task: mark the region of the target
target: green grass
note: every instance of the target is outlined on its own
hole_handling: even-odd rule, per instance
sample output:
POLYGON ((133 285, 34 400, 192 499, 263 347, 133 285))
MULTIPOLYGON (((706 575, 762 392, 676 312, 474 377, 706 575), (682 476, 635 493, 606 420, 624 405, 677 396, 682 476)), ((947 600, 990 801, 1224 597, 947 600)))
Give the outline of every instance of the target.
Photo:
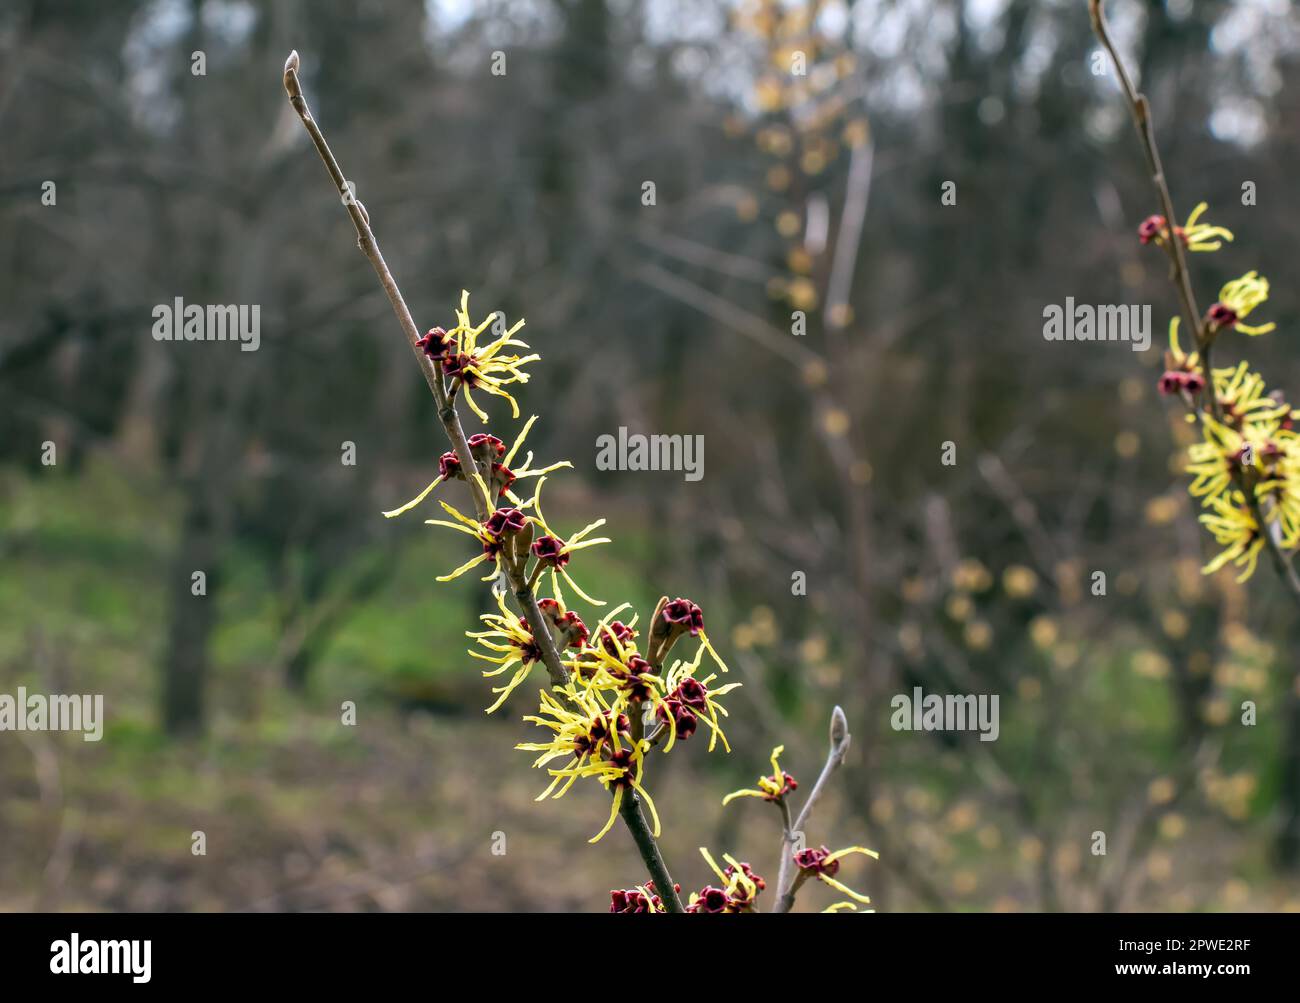
MULTIPOLYGON (((115 701, 115 721, 124 716, 141 724, 153 715, 158 661, 163 648, 172 584, 167 579, 181 500, 168 491, 139 487, 150 482, 107 462, 95 462, 73 479, 55 471, 31 477, 7 475, 0 498, 0 526, 4 526, 4 574, 0 576, 0 661, 20 669, 34 637, 51 637, 76 655, 70 661, 80 685, 100 685, 123 698, 115 701)), ((405 693, 442 680, 464 680, 467 664, 465 630, 473 628, 485 597, 482 584, 472 575, 446 584, 434 579, 449 568, 445 535, 415 533, 382 590, 352 607, 320 656, 315 687, 323 692, 405 693)), ((236 540, 223 555, 220 592, 221 614, 212 642, 212 676, 215 688, 257 685, 279 643, 281 627, 267 570, 236 540)), ((621 532, 616 544, 584 553, 579 580, 592 595, 628 598, 644 618, 658 597, 641 584, 636 557, 651 546, 647 533, 621 532)))
MULTIPOLYGON (((281 634, 269 577, 250 549, 235 542, 223 555, 220 621, 211 648, 209 732, 197 743, 171 744, 157 730, 158 669, 167 622, 170 562, 181 499, 107 463, 94 463, 76 475, 0 476, 0 692, 20 684, 106 694, 105 741, 95 745, 56 735, 62 789, 82 831, 79 890, 108 868, 139 876, 167 870, 172 907, 235 907, 259 897, 190 859, 189 832, 208 830, 215 855, 236 868, 251 854, 268 888, 277 886, 281 857, 304 845, 343 845, 349 858, 380 846, 407 859, 423 858, 428 830, 452 846, 518 818, 537 819, 564 855, 583 845, 595 826, 569 802, 533 806, 538 781, 512 749, 518 714, 482 718, 486 688, 465 652, 464 632, 483 608, 484 587, 472 575, 446 585, 433 580, 452 564, 445 535, 414 531, 383 588, 351 609, 320 657, 307 698, 288 692, 270 668, 281 634), (360 727, 339 727, 339 703, 358 701, 360 727), (411 703, 457 712, 409 718, 411 703)), ((1069 671, 1079 676, 1062 718, 1052 725, 1046 704, 1004 693, 998 755, 1013 779, 1037 789, 1056 822, 1069 818, 1083 840, 1157 775, 1175 770, 1176 709, 1166 682, 1133 673, 1132 656, 1142 639, 1117 634, 1069 671), (1059 731, 1044 755, 1038 735, 1045 721, 1059 731), (1090 779, 1079 789, 1072 777, 1084 766, 1090 779)), ((953 908, 983 908, 999 897, 1029 900, 1037 868, 1020 855, 1022 829, 1013 811, 983 788, 973 749, 963 745, 939 751, 925 736, 887 737, 868 765, 895 813, 887 823, 926 866, 946 876, 964 869, 980 874, 979 891, 953 900, 953 908), (980 825, 996 825, 1001 840, 993 850, 977 841, 974 828, 947 834, 943 819, 952 805, 971 799, 980 805, 980 825), (936 844, 949 847, 940 865, 925 857, 936 844), (909 802, 906 791, 924 790, 929 800, 909 802)), ((1190 834, 1169 849, 1183 855, 1178 874, 1206 870, 1205 884, 1191 893, 1196 907, 1214 908, 1225 877, 1247 877, 1267 890, 1267 820, 1277 796, 1278 699, 1269 693, 1226 693, 1234 713, 1222 732, 1222 772, 1255 771, 1258 782, 1247 817, 1228 821, 1194 802, 1184 805, 1190 834), (1261 705, 1257 728, 1238 727, 1239 702, 1249 696, 1261 705), (1196 863, 1199 840, 1217 847, 1212 863, 1196 863)), ((685 831, 714 823, 721 791, 748 784, 768 764, 744 712, 728 722, 738 754, 672 763, 654 785, 661 809, 685 831)), ((2 810, 15 847, 0 869, 0 892, 29 894, 48 852, 51 823, 29 755, 0 758, 0 777, 16 793, 2 810)), ((659 595, 641 576, 656 548, 653 534, 620 518, 613 545, 586 552, 576 571, 593 595, 629 599, 644 618, 659 595)), ((484 902, 500 884, 494 862, 477 879, 429 885, 433 902, 477 893, 484 902)), ((871 826, 839 806, 835 836, 871 844, 871 826)), ((1009 654, 1015 678, 1052 672, 1028 650, 1009 654)), ((106 891, 72 899, 83 906, 150 906, 106 891)), ((750 805, 734 838, 744 845, 764 818, 750 805)), ((595 850, 581 879, 626 883, 626 876, 604 876, 595 850)), ((790 658, 776 649, 764 655, 769 673, 790 658)), ((708 836, 683 831, 682 855, 708 836)), ((720 624, 713 639, 726 652, 729 632, 720 624)), ((765 852, 771 834, 764 829, 752 852, 765 852)), ((806 780, 813 763, 790 764, 806 780)))

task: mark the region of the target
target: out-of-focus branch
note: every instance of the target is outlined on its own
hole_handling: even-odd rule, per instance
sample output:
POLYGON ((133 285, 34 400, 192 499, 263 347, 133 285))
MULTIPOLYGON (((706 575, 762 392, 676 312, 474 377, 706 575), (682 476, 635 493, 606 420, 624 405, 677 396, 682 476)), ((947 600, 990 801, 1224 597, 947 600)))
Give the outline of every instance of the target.
POLYGON ((846 200, 842 213, 828 285, 824 317, 828 330, 837 330, 843 327, 864 224, 870 190, 874 157, 874 145, 870 140, 853 150, 848 176, 846 200))
POLYGON ((821 356, 800 344, 797 339, 775 327, 762 318, 734 305, 729 301, 657 265, 652 263, 643 265, 633 272, 634 277, 713 318, 720 323, 745 336, 775 354, 802 367, 812 364, 825 368, 821 356))
POLYGON ((767 281, 776 274, 776 270, 763 262, 728 252, 644 225, 629 229, 631 236, 650 247, 687 263, 739 279, 761 283, 767 281))

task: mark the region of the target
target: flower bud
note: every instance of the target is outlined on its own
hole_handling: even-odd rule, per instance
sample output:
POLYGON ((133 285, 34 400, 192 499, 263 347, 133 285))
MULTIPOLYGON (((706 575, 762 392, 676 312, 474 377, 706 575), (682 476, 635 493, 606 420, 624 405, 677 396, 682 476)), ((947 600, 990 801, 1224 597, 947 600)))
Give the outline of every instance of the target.
POLYGON ((730 900, 725 890, 714 886, 706 886, 698 895, 693 903, 687 907, 687 912, 704 913, 721 913, 726 912, 730 904, 730 900))
POLYGON ((528 517, 517 508, 498 508, 484 523, 484 528, 490 533, 495 536, 501 537, 518 533, 528 525, 528 517))
POLYGON ((1235 310, 1223 303, 1217 301, 1207 310, 1206 318, 1214 329, 1234 327, 1238 321, 1238 315, 1235 310))
POLYGON ((1170 396, 1178 394, 1181 390, 1183 386, 1183 373, 1171 370, 1165 372, 1161 377, 1158 384, 1159 392, 1163 395, 1170 396))
POLYGON ((1147 244, 1154 240, 1158 241, 1166 229, 1168 223, 1163 215, 1151 215, 1142 222, 1138 229, 1139 238, 1142 244, 1147 244))
POLYGON ((442 327, 433 327, 424 336, 418 339, 416 343, 427 357, 437 359, 441 357, 447 346, 447 332, 442 327))
POLYGON ((647 649, 647 657, 654 665, 661 665, 680 636, 686 632, 694 637, 700 634, 704 626, 702 610, 697 604, 687 599, 679 598, 670 601, 665 597, 660 600, 653 617, 647 649))
POLYGON ((453 478, 464 479, 459 458, 454 451, 447 451, 442 454, 439 460, 439 472, 442 479, 447 481, 453 478))
POLYGON ((823 874, 827 876, 833 876, 839 871, 839 860, 826 860, 830 855, 829 849, 824 845, 819 848, 806 848, 793 854, 794 863, 804 872, 811 876, 823 874))
POLYGON ((551 628, 557 647, 579 649, 583 648, 589 639, 589 630, 579 615, 573 611, 563 611, 555 599, 545 598, 538 601, 538 606, 551 628))
POLYGON ((544 565, 552 567, 562 567, 569 563, 570 557, 568 553, 563 552, 563 541, 552 535, 546 534, 532 542, 531 553, 544 565))
POLYGON ((607 625, 607 629, 602 632, 601 643, 605 651, 612 656, 619 657, 619 653, 615 644, 615 640, 626 648, 638 635, 638 632, 621 621, 615 621, 607 625))

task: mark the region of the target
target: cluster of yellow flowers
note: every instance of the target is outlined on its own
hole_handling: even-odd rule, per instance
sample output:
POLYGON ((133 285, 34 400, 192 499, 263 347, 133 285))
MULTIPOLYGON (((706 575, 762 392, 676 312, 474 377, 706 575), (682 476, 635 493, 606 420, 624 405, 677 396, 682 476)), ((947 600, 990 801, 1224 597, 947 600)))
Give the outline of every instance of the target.
MULTIPOLYGON (((856 59, 844 42, 842 26, 848 18, 848 6, 841 0, 747 0, 734 8, 731 16, 737 37, 757 50, 749 118, 732 116, 725 125, 730 135, 750 134, 767 161, 763 181, 764 217, 769 218, 785 244, 783 273, 773 276, 766 285, 769 296, 803 312, 817 309, 820 298, 815 278, 819 257, 826 249, 826 225, 809 206, 821 205, 829 169, 845 150, 863 146, 869 141, 869 124, 861 108, 856 59)), ((748 223, 760 216, 760 199, 746 191, 737 201, 737 214, 748 223)), ((845 305, 831 321, 841 327, 852 319, 845 305)))
MULTIPOLYGON (((600 519, 563 538, 542 514, 540 495, 548 473, 573 465, 564 461, 537 468, 531 452, 516 466, 516 459, 537 417, 528 418, 510 447, 486 430, 466 438, 455 404, 459 398, 486 424, 490 418, 472 395, 477 392, 507 400, 514 420, 521 414, 510 388, 528 382, 527 365, 540 359, 516 336, 525 322, 508 326, 499 312, 476 324, 470 318, 468 292, 462 292, 453 330, 435 327, 420 337, 380 253, 363 206, 345 200, 361 247, 380 276, 404 330, 429 361, 422 360, 452 449, 440 455, 438 476, 411 501, 383 514, 392 518, 418 507, 445 481, 460 480, 471 490, 475 518, 438 499, 450 519, 425 520, 473 539, 478 553, 437 580, 446 582, 488 563, 499 612, 482 613, 483 630, 469 631, 471 657, 489 663, 483 677, 505 679, 486 712, 498 710, 541 662, 550 686, 539 690, 535 713, 523 717, 547 734, 543 740, 515 746, 537 754, 534 764, 552 778, 537 800, 562 797, 580 777, 596 779, 612 796, 609 819, 590 842, 599 841, 622 812, 653 881, 612 893, 611 911, 682 911, 678 886, 655 889, 655 880, 672 883, 654 839, 661 833, 658 813, 644 785, 646 755, 661 742, 665 753, 693 736, 702 721, 710 732, 708 747, 730 750, 719 720, 728 714, 718 700, 741 684, 718 682, 728 670, 707 638, 701 606, 685 598, 660 598, 639 645, 638 618, 618 619, 630 606, 627 602, 601 617, 593 632, 566 602, 560 581, 591 606, 606 605, 579 588, 568 568, 575 553, 611 541, 591 535, 605 523, 600 519), (697 643, 692 656, 668 661, 678 641, 687 636, 697 643), (515 493, 515 485, 527 478, 537 478, 531 498, 515 493), (504 603, 507 586, 524 615, 517 615, 504 603), (643 798, 654 822, 651 834, 638 805, 643 798), (701 667, 706 652, 718 671, 701 667)), ((773 753, 774 786, 763 784, 764 795, 781 806, 786 821, 777 911, 788 911, 798 884, 812 878, 845 892, 857 903, 869 901, 834 880, 842 856, 873 851, 794 848, 785 794, 798 785, 780 770, 773 753)), ((691 895, 686 912, 749 912, 766 883, 749 865, 724 854, 725 870, 702 848, 704 859, 722 884, 691 895)), ((284 88, 333 179, 344 177, 307 105, 298 79, 299 55, 294 51, 285 62, 284 88)), ((841 763, 850 738, 843 712, 837 707, 832 717, 832 749, 822 779, 841 763)), ((759 22, 781 9, 770 0, 758 0, 759 22)), ((821 786, 820 780, 800 814, 806 817, 821 786)), ((811 174, 815 166, 805 153, 804 167, 811 174)), ((857 907, 849 901, 831 909, 857 907)))
MULTIPOLYGON (((527 419, 511 447, 485 431, 466 440, 478 468, 466 475, 454 450, 441 455, 438 477, 411 501, 383 515, 394 517, 417 507, 445 480, 469 481, 486 503, 487 519, 474 519, 440 498, 438 503, 453 520, 429 519, 425 523, 463 533, 478 544, 478 554, 437 580, 450 581, 485 563, 492 567, 484 582, 515 570, 526 580, 530 592, 546 591, 537 604, 568 678, 564 685, 539 691, 537 711, 524 719, 551 733, 544 741, 519 744, 518 749, 538 753, 534 766, 547 769, 552 780, 537 800, 564 795, 579 778, 593 778, 613 793, 609 820, 591 841, 599 840, 614 823, 627 790, 638 792, 651 812, 656 837, 660 827, 654 803, 642 783, 646 753, 662 742, 665 753, 694 734, 701 722, 710 730, 709 751, 727 743, 719 721, 727 713, 717 700, 741 684, 719 684, 719 675, 702 667, 705 652, 722 673, 728 671, 707 638, 701 607, 687 599, 661 599, 653 614, 644 651, 638 648, 637 616, 621 621, 630 604, 623 604, 601 618, 593 632, 567 603, 561 581, 592 607, 607 605, 580 588, 567 567, 576 553, 610 540, 590 535, 606 522, 600 519, 565 537, 542 514, 541 491, 549 472, 573 465, 565 461, 537 467, 530 451, 520 466, 513 466, 536 417, 527 419), (668 662, 668 656, 683 635, 699 642, 692 657, 668 662), (534 493, 525 499, 512 490, 519 480, 537 477, 534 493)), ((529 347, 513 337, 524 322, 505 328, 497 313, 475 326, 469 317, 468 294, 463 292, 455 329, 433 328, 419 344, 452 378, 452 396, 460 389, 477 414, 487 417, 468 400, 473 387, 507 399, 516 418, 519 406, 506 387, 529 379, 523 367, 540 356, 508 354, 506 349, 529 347), (494 340, 480 347, 479 336, 495 323, 502 329, 494 340)), ((507 677, 486 712, 498 710, 544 659, 543 648, 527 619, 510 611, 500 590, 495 593, 499 612, 482 614, 483 629, 466 633, 474 644, 467 654, 491 665, 482 672, 485 678, 507 677)))
MULTIPOLYGON (((606 825, 589 841, 596 842, 612 827, 627 789, 640 794, 651 812, 654 835, 660 835, 660 822, 652 799, 642 784, 646 754, 662 741, 665 753, 694 734, 702 720, 710 730, 709 752, 720 742, 728 747, 718 719, 728 713, 716 700, 741 684, 717 685, 718 674, 701 672, 702 655, 713 652, 701 627, 691 628, 691 618, 703 623, 699 607, 687 600, 660 599, 644 654, 657 658, 652 662, 637 651, 635 617, 627 624, 613 618, 628 606, 624 604, 597 624, 594 642, 584 639, 585 631, 576 615, 565 610, 559 593, 543 610, 553 623, 569 626, 558 631, 576 651, 564 664, 571 674, 568 686, 553 693, 541 692, 539 713, 524 719, 552 733, 546 741, 519 744, 518 749, 540 753, 533 766, 547 768, 553 779, 537 800, 562 796, 579 777, 593 777, 614 794, 606 825), (675 660, 666 672, 661 666, 676 639, 690 633, 700 641, 692 660, 675 660), (549 768, 555 760, 564 763, 558 768, 549 768)), ((511 644, 496 657, 527 659, 528 653, 511 644)), ((714 655, 714 660, 723 672, 728 670, 714 655)))
MULTIPOLYGON (((1188 421, 1200 421, 1202 440, 1190 446, 1187 471, 1195 477, 1188 490, 1208 510, 1199 517, 1222 549, 1203 569, 1207 575, 1230 563, 1241 569, 1239 582, 1253 575, 1269 532, 1279 547, 1290 551, 1300 543, 1300 439, 1294 429, 1297 414, 1278 391, 1267 392, 1263 378, 1244 361, 1233 367, 1211 368, 1208 381, 1203 351, 1225 331, 1233 330, 1253 336, 1273 331, 1275 324, 1247 325, 1242 320, 1268 299, 1269 282, 1253 271, 1222 286, 1218 298, 1201 318, 1195 350, 1186 353, 1179 343, 1179 317, 1171 319, 1165 369, 1159 384, 1162 394, 1179 397, 1189 408, 1188 421)), ((1234 238, 1230 231, 1200 221, 1207 204, 1200 203, 1183 226, 1170 230, 1164 216, 1151 216, 1138 227, 1139 240, 1169 249, 1170 239, 1180 240, 1187 251, 1212 253, 1234 238)))
MULTIPOLYGON (((482 676, 501 680, 487 713, 497 711, 553 650, 564 672, 538 691, 536 711, 522 718, 546 732, 544 739, 515 746, 536 755, 533 766, 547 771, 551 781, 536 800, 561 797, 581 778, 594 779, 612 794, 609 817, 590 842, 599 841, 613 826, 627 797, 639 797, 648 808, 656 838, 661 829, 657 810, 644 782, 647 754, 658 745, 668 752, 706 726, 710 753, 718 744, 731 751, 720 722, 728 713, 718 700, 741 684, 719 681, 728 670, 710 642, 700 606, 686 598, 660 598, 643 637, 626 602, 602 616, 592 630, 566 601, 563 583, 590 606, 606 606, 579 587, 567 569, 574 554, 610 540, 590 535, 605 523, 600 519, 562 538, 542 514, 540 495, 548 473, 572 465, 566 461, 537 467, 530 451, 521 464, 513 466, 536 419, 528 418, 509 449, 499 437, 483 431, 464 440, 476 469, 466 472, 455 450, 440 456, 439 476, 411 501, 383 515, 393 518, 418 506, 444 481, 461 480, 478 493, 475 509, 488 515, 474 519, 440 498, 439 503, 452 520, 430 519, 425 522, 472 537, 480 552, 438 580, 449 581, 482 564, 492 566, 484 582, 502 577, 515 585, 516 598, 526 602, 539 595, 532 621, 507 607, 503 590, 494 589, 498 611, 481 614, 483 629, 465 632, 472 642, 468 655, 489 664, 482 676), (678 642, 688 637, 696 644, 690 657, 669 660, 678 642), (524 498, 512 489, 523 479, 537 478, 532 496, 524 498), (532 624, 541 623, 551 637, 540 640, 532 624)), ((463 292, 455 329, 432 328, 418 344, 452 376, 451 396, 480 388, 509 401, 514 417, 520 412, 507 386, 528 381, 523 367, 539 358, 508 353, 506 349, 529 347, 513 337, 523 322, 506 329, 496 313, 476 326, 469 317, 468 294, 463 292), (500 329, 494 341, 480 347, 479 336, 495 323, 500 329)), ((690 895, 686 912, 751 912, 766 882, 747 864, 725 854, 722 868, 703 847, 700 852, 720 882, 690 895)), ((870 900, 836 880, 841 858, 856 853, 877 856, 866 848, 787 848, 794 872, 787 895, 808 880, 817 880, 849 896, 826 911, 854 909, 870 900)), ((722 804, 744 797, 761 797, 790 814, 784 798, 799 784, 779 767, 780 746, 772 754, 773 776, 760 778, 758 789, 729 793, 722 804)), ((666 905, 652 883, 611 892, 612 912, 663 912, 666 905)))

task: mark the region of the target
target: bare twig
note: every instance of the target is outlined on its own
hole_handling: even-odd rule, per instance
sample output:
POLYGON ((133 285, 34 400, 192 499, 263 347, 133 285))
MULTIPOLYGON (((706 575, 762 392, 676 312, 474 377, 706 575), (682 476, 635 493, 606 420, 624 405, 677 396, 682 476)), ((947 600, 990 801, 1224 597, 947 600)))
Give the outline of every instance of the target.
POLYGON ((803 367, 814 364, 824 367, 824 363, 818 353, 804 347, 800 342, 762 318, 736 306, 726 299, 654 263, 647 263, 631 271, 635 278, 688 305, 748 338, 787 361, 803 367))
MULTIPOLYGON (((1204 339, 1204 326, 1198 311, 1182 244, 1175 234, 1176 217, 1155 138, 1146 96, 1136 89, 1111 39, 1101 0, 1090 0, 1090 10, 1095 32, 1112 59, 1135 124, 1170 233, 1170 239, 1166 241, 1175 273, 1175 281, 1181 296, 1189 330, 1195 333, 1198 347, 1204 339)), ((1205 375, 1208 382, 1211 376, 1207 363, 1205 375)))
MULTIPOLYGON (((471 454, 459 415, 445 385, 440 363, 423 352, 418 343, 420 336, 410 311, 384 259, 370 225, 364 205, 356 199, 305 100, 298 79, 299 56, 294 50, 285 62, 284 84, 292 105, 302 121, 335 185, 356 229, 359 248, 371 263, 391 304, 421 371, 437 403, 439 417, 463 471, 478 471, 485 484, 491 472, 471 454)), ((553 687, 562 687, 568 683, 568 674, 522 569, 504 563, 517 601, 538 642, 553 687)), ((478 519, 483 522, 491 515, 492 500, 484 495, 472 478, 468 478, 478 519)))
POLYGON ((792 869, 794 846, 796 834, 805 832, 805 827, 813 809, 824 792, 830 777, 842 763, 850 745, 851 739, 843 709, 836 705, 832 713, 829 733, 830 745, 827 758, 820 775, 793 824, 789 824, 789 811, 782 801, 784 828, 782 836, 781 855, 776 888, 777 904, 774 911, 779 913, 790 912, 802 877, 792 869))
MULTIPOLYGON (((478 471, 486 485, 491 472, 473 458, 456 407, 446 388, 440 362, 425 355, 418 343, 420 336, 409 309, 381 253, 363 204, 355 196, 307 105, 298 79, 299 57, 295 49, 285 61, 283 80, 288 97, 312 140, 355 227, 359 247, 370 262, 392 306, 419 367, 437 403, 439 418, 464 472, 478 471)), ((567 686, 570 679, 547 623, 541 613, 522 561, 502 561, 516 600, 539 647, 553 688, 567 686)), ((682 912, 682 907, 653 836, 639 808, 639 802, 626 791, 621 812, 668 912, 682 912)), ((478 488, 473 478, 467 478, 480 522, 490 516, 494 501, 478 488)))
POLYGON ((870 141, 854 148, 850 165, 846 200, 842 214, 827 290, 825 320, 831 330, 842 329, 857 259, 870 191, 874 153, 874 143, 870 141))

